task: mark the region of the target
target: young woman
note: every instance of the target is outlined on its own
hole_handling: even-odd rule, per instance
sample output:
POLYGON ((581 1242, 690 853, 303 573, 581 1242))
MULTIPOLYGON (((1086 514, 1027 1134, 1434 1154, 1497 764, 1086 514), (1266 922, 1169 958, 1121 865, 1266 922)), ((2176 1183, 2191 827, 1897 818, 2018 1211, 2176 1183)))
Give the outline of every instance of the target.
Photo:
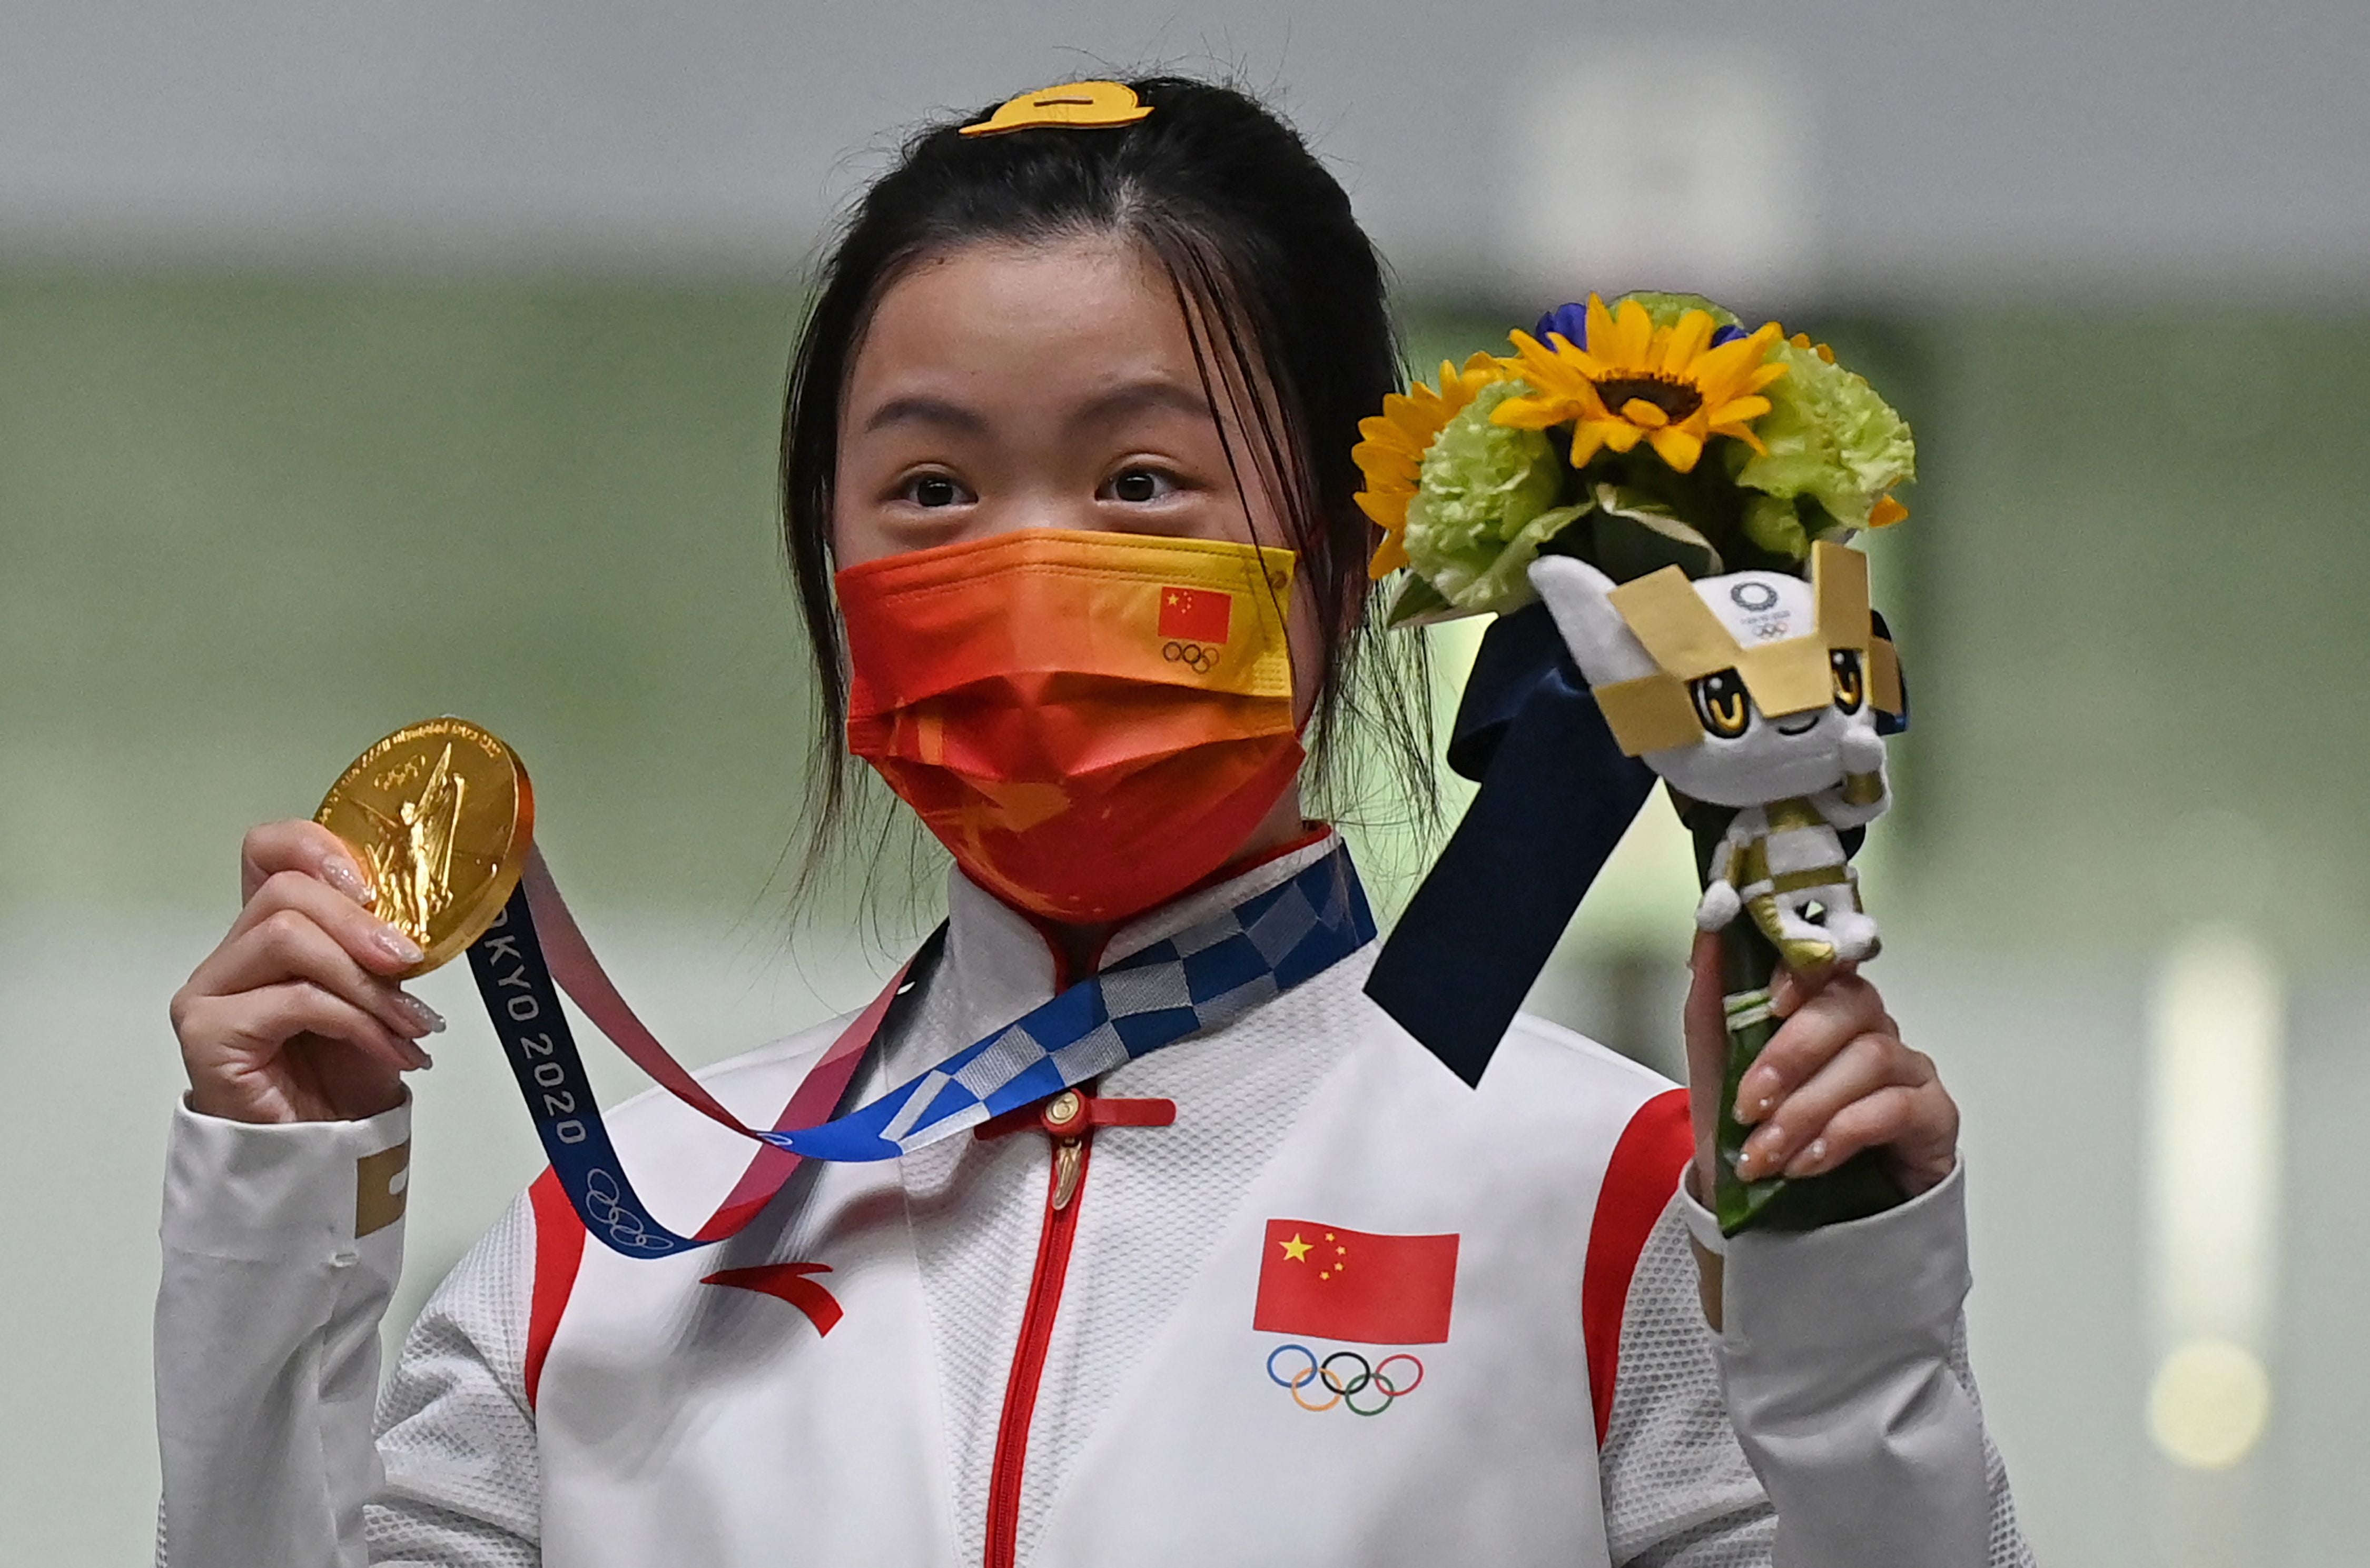
MULTIPOLYGON (((1963 1358, 1964 1232, 1952 1102, 1859 978, 1792 990, 1785 1027, 1741 1092, 1756 1169, 1806 1173, 1880 1148, 1911 1200, 1874 1220, 1727 1247, 1680 1183, 1715 1112, 1721 1047, 1717 977, 1701 962, 1686 1018, 1695 1081, 1688 1092, 1554 1026, 1519 1020, 1476 1091, 1445 1071, 1363 995, 1372 943, 1246 979, 1228 1017, 1034 1104, 876 1162, 811 1163, 729 1242, 658 1259, 595 1243, 548 1173, 454 1271, 379 1389, 375 1336, 399 1266, 401 1223, 368 1203, 408 1139, 404 1073, 438 1022, 389 979, 417 959, 334 838, 286 822, 247 836, 241 914, 172 1006, 191 1088, 173 1129, 157 1336, 166 1560, 178 1568, 331 1564, 982 1563, 2006 1564, 2029 1561, 1963 1358)), ((1362 908, 1336 834, 1303 818, 1303 752, 1392 739, 1388 681, 1363 620, 1371 531, 1352 504, 1354 427, 1398 381, 1379 266, 1341 191, 1289 129, 1233 90, 1168 77, 1131 85, 1145 113, 1116 123, 929 130, 865 197, 830 264, 793 365, 784 433, 786 521, 835 764, 852 741, 954 854, 944 947, 872 1043, 846 1105, 877 1104, 1087 976, 1150 985, 1127 960, 1256 926, 1302 889, 1337 918, 1362 908)), ((750 1147, 662 1096, 611 1118, 627 1169, 660 1214, 705 1212, 733 1188, 750 1147)), ((834 1024, 726 1063, 704 1082, 748 1119, 771 1118, 842 1036, 834 1024)))

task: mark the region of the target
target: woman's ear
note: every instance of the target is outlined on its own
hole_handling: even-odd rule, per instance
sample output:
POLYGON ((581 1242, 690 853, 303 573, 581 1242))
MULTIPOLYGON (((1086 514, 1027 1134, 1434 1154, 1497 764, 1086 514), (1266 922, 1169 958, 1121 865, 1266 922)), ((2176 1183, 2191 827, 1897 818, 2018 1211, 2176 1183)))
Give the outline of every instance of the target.
POLYGON ((1568 555, 1543 555, 1527 569, 1530 581, 1542 599, 1571 654, 1593 688, 1655 675, 1659 667, 1624 622, 1609 598, 1615 584, 1595 567, 1568 555))

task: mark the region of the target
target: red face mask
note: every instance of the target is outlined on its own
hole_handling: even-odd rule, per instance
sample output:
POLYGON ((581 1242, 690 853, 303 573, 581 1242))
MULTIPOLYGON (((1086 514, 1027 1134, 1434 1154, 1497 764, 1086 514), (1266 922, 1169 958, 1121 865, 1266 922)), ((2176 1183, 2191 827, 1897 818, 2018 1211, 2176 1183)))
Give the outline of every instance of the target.
POLYGON ((1178 896, 1229 861, 1294 777, 1301 761, 1284 622, 1294 561, 1293 552, 1218 542, 1039 530, 892 556, 840 571, 835 580, 851 657, 848 742, 918 814, 972 879, 1016 906, 1053 921, 1080 923, 1120 921, 1178 896))

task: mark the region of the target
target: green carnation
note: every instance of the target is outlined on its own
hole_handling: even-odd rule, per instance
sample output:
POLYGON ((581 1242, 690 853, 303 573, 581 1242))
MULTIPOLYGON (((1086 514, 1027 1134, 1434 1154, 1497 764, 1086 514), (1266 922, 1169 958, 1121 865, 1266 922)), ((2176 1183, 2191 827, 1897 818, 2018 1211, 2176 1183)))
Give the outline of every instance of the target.
POLYGON ((1404 542, 1412 567, 1452 605, 1467 611, 1504 612, 1532 600, 1526 569, 1543 544, 1583 511, 1580 506, 1556 506, 1565 481, 1565 467, 1545 433, 1494 425, 1490 411, 1510 396, 1528 395, 1530 387, 1512 380, 1490 384, 1447 422, 1422 458, 1419 486, 1408 508, 1404 542))
POLYGON ((1914 477, 1916 452, 1909 426, 1859 376, 1822 359, 1814 350, 1781 341, 1771 348, 1772 359, 1788 366, 1788 373, 1763 391, 1773 406, 1752 426, 1768 451, 1752 457, 1735 475, 1739 485, 1786 500, 1808 496, 1838 522, 1850 528, 1867 527, 1872 508, 1893 487, 1914 477))
POLYGON ((1709 299, 1698 294, 1649 291, 1633 291, 1608 303, 1608 308, 1616 311, 1622 303, 1634 301, 1644 308, 1652 325, 1658 328, 1674 326, 1689 311, 1701 311, 1710 316, 1716 326, 1742 326, 1741 319, 1731 312, 1709 299))

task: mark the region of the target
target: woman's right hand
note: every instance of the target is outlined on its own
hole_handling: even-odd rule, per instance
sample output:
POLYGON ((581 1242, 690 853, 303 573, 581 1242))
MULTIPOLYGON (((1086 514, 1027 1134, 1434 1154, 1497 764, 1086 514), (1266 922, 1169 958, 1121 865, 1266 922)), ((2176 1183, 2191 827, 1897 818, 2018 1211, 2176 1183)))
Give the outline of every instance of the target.
POLYGON ((228 933, 172 999, 170 1013, 190 1084, 190 1107, 200 1114, 253 1123, 361 1120, 401 1104, 403 1072, 433 1065, 417 1040, 445 1026, 435 1012, 400 990, 393 978, 420 960, 421 950, 399 931, 369 912, 374 898, 340 840, 314 822, 292 819, 249 830, 242 847, 242 908, 228 933))

